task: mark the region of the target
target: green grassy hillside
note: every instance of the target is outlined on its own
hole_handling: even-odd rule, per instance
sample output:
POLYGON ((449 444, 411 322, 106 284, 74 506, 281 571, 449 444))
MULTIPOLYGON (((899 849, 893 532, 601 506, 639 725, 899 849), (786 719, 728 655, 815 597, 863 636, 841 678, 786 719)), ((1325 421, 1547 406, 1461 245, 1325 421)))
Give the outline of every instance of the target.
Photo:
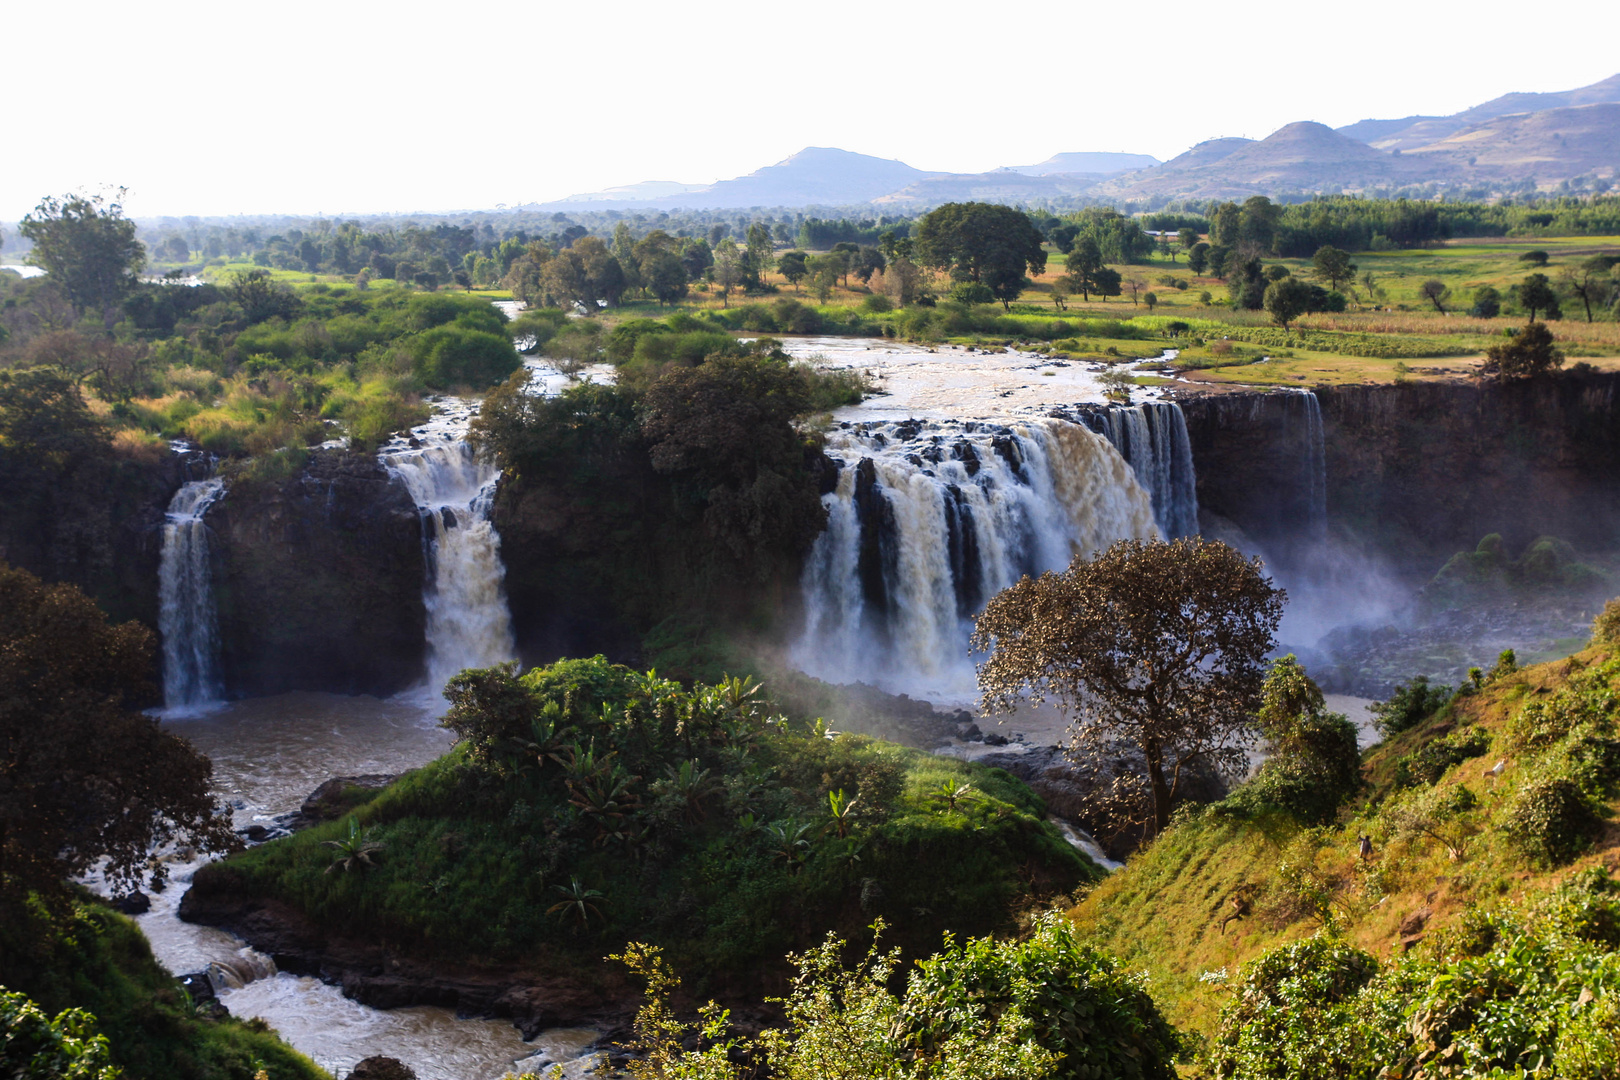
MULTIPOLYGON (((158 964, 136 923, 81 895, 63 904, 49 907, 37 901, 7 902, 0 912, 0 987, 27 995, 50 1016, 69 1008, 85 1009, 95 1017, 95 1031, 107 1038, 112 1062, 131 1080, 253 1080, 261 1070, 271 1080, 325 1080, 327 1074, 284 1042, 260 1020, 211 1019, 199 1012, 174 977, 158 964)), ((0 1067, 16 1064, 0 1049, 0 1067)), ((34 1076, 27 1070, 6 1076, 34 1076)))
POLYGON ((1314 828, 1240 798, 1186 813, 1165 834, 1087 896, 1070 914, 1086 939, 1147 974, 1153 996, 1177 1025, 1215 1042, 1199 1069, 1226 1076, 1372 1075, 1388 1064, 1391 1076, 1436 1075, 1443 1064, 1468 1075, 1557 1064, 1559 1075, 1613 1075, 1576 1066, 1614 1043, 1620 996, 1620 907, 1605 868, 1620 865, 1620 829, 1610 822, 1620 801, 1619 652, 1612 640, 1557 662, 1518 669, 1506 663, 1433 711, 1418 707, 1412 724, 1366 754, 1363 792, 1329 825, 1314 828))

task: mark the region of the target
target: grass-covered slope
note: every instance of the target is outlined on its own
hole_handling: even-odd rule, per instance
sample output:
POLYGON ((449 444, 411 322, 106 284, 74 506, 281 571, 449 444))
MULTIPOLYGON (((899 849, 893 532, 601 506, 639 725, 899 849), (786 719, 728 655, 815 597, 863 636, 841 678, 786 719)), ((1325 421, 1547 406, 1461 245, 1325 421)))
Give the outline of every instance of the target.
POLYGON ((95 1032, 107 1038, 112 1060, 130 1080, 252 1080, 261 1069, 272 1080, 324 1080, 326 1074, 260 1022, 201 1016, 175 978, 157 963, 144 936, 132 921, 83 896, 49 907, 35 900, 6 902, 0 910, 0 987, 29 996, 49 1016, 70 1008, 82 1009, 95 1016, 95 1032))
MULTIPOLYGON (((1368 1013, 1337 1020, 1391 1041, 1378 1054, 1407 1053, 1413 1068, 1437 1055, 1473 1023, 1486 1024, 1494 1001, 1536 1000, 1545 1025, 1570 1016, 1584 985, 1604 1001, 1618 980, 1556 973, 1571 965, 1617 967, 1620 934, 1600 931, 1614 908, 1609 887, 1590 873, 1620 857, 1620 830, 1609 823, 1620 797, 1620 696, 1620 652, 1610 640, 1564 660, 1523 669, 1503 666, 1366 754, 1364 791, 1329 825, 1309 829, 1284 813, 1244 810, 1242 798, 1192 812, 1087 896, 1071 915, 1088 940, 1150 974, 1150 989, 1176 1024, 1212 1037, 1224 1030, 1232 1040, 1259 1011, 1318 1031, 1333 979, 1346 978, 1341 997, 1368 1013), (1345 963, 1271 953, 1263 963, 1239 970, 1280 946, 1318 935, 1344 950, 1345 963), (1292 978, 1307 970, 1339 972, 1317 984, 1292 978), (1561 922, 1545 912, 1573 904, 1583 912, 1561 922), (1286 1004, 1303 986, 1316 986, 1311 1004, 1286 1004), (1555 890, 1579 873, 1578 902, 1555 890), (1418 1012, 1456 1007, 1444 1024, 1418 1012), (1526 981, 1531 967, 1549 980, 1534 990, 1526 981), (1508 972, 1493 983, 1479 972, 1486 968, 1508 972)), ((1492 1051, 1458 1049, 1451 1060, 1511 1062, 1539 1038, 1547 1054, 1557 1031, 1542 1031, 1529 1021, 1492 1051)), ((1230 1063, 1224 1076, 1273 1075, 1230 1063)))
POLYGON ((899 940, 925 954, 938 947, 942 929, 977 934, 1008 925, 1016 908, 1038 895, 1066 891, 1097 873, 1044 819, 1041 801, 1009 775, 861 737, 795 727, 768 715, 745 682, 685 691, 675 683, 596 660, 565 661, 515 678, 504 670, 465 673, 450 685, 454 707, 447 720, 464 739, 450 755, 406 777, 341 820, 235 856, 198 874, 197 888, 281 899, 337 933, 387 941, 419 956, 495 965, 598 966, 601 956, 631 939, 661 945, 687 970, 721 973, 766 964, 834 929, 854 938, 879 915, 898 928, 899 940))

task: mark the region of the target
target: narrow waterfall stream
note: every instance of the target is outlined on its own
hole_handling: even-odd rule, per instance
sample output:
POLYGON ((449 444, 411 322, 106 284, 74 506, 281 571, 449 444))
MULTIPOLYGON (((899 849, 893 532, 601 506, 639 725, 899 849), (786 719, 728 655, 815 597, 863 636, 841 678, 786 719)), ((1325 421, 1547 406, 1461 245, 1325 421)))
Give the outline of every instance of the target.
POLYGON ((380 461, 408 488, 422 515, 427 572, 422 595, 426 609, 427 687, 435 698, 447 679, 466 667, 485 667, 514 658, 516 651, 504 586, 499 536, 489 517, 499 473, 498 467, 477 457, 465 435, 478 403, 449 398, 438 401, 435 415, 406 438, 396 438, 382 449, 380 461))
POLYGON ((991 596, 1020 577, 1066 566, 1076 552, 1093 552, 1120 538, 1158 536, 1151 500, 1125 460, 1103 436, 1064 420, 1045 418, 1017 424, 911 420, 887 423, 843 423, 829 435, 825 452, 841 466, 835 489, 823 497, 830 521, 808 557, 802 583, 807 623, 792 652, 796 665, 831 682, 863 682, 934 699, 969 700, 974 696, 974 671, 965 646, 971 619, 991 596))
POLYGON ((219 646, 209 558, 209 543, 204 515, 225 489, 224 479, 213 478, 185 483, 172 498, 165 516, 159 574, 160 626, 163 654, 164 707, 171 713, 194 711, 217 702, 222 696, 218 658, 219 646))

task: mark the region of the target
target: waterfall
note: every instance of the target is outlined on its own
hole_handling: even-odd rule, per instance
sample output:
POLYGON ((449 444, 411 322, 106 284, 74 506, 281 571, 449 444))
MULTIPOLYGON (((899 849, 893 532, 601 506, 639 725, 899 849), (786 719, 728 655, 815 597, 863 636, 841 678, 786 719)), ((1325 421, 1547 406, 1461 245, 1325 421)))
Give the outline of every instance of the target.
POLYGON ((222 690, 219 675, 217 622, 212 590, 207 529, 203 516, 224 490, 224 481, 218 477, 186 483, 172 497, 165 516, 159 578, 160 613, 159 622, 163 651, 163 672, 165 707, 172 712, 194 710, 219 700, 222 690))
POLYGON ((1303 486, 1309 497, 1308 535, 1315 540, 1325 538, 1327 525, 1326 490, 1326 465, 1324 432, 1319 400, 1313 391, 1305 390, 1299 393, 1305 404, 1305 452, 1302 456, 1303 486))
POLYGON ((829 521, 807 559, 802 582, 806 620, 792 657, 808 673, 835 682, 863 681, 923 695, 965 697, 974 694, 973 670, 965 647, 971 621, 992 595, 1026 575, 1065 567, 1076 552, 1093 553, 1119 538, 1157 536, 1150 499, 1123 458, 1104 438, 1076 424, 1050 417, 1014 427, 972 422, 845 423, 829 434, 826 452, 840 468, 835 489, 823 497, 829 521))
POLYGON ((500 471, 492 464, 480 460, 465 437, 473 405, 450 400, 441 404, 439 413, 408 440, 395 440, 382 450, 382 464, 405 484, 422 516, 426 569, 423 596, 426 613, 427 671, 429 689, 437 692, 451 676, 468 667, 485 667, 514 658, 516 652, 504 586, 499 536, 489 516, 500 471))
POLYGON ((1130 464, 1137 479, 1151 497, 1156 522, 1163 536, 1174 539, 1198 534, 1196 479, 1189 436, 1183 411, 1174 402, 1147 402, 1128 406, 1077 406, 1054 411, 1053 415, 1081 423, 1106 438, 1130 464))

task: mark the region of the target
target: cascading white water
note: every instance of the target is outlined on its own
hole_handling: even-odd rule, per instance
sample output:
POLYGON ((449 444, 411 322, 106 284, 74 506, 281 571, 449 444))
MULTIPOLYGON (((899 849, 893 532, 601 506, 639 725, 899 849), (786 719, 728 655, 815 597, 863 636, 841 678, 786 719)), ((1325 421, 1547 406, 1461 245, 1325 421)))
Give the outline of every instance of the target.
POLYGON ((1132 466, 1137 479, 1151 496, 1156 520, 1163 535, 1171 539, 1195 535, 1199 532, 1195 474, 1190 440, 1184 416, 1178 404, 1171 402, 1146 402, 1127 406, 1077 406, 1054 413, 1079 422, 1106 438, 1132 466))
POLYGON ((218 701, 222 693, 218 669, 218 640, 205 514, 224 491, 224 479, 212 478, 184 484, 172 498, 166 513, 159 573, 159 624, 163 650, 163 672, 165 707, 170 711, 194 710, 218 701))
POLYGON ((1327 522, 1326 495, 1326 465, 1324 432, 1319 399, 1310 389, 1299 392, 1304 404, 1305 452, 1302 457, 1303 485, 1308 494, 1309 505, 1308 534, 1313 539, 1325 538, 1327 522))
POLYGON ((841 466, 836 488, 823 498, 830 520, 807 560, 803 580, 806 626, 792 653, 802 670, 833 682, 862 681, 923 696, 964 700, 974 694, 974 676, 965 645, 971 619, 995 593, 1026 575, 1064 567, 1076 552, 1091 553, 1121 538, 1158 536, 1150 500, 1125 460, 1104 437, 1055 417, 1015 426, 952 421, 844 425, 830 434, 825 452, 841 466))
POLYGON ((514 658, 516 650, 504 585, 505 570, 500 555, 500 538, 489 517, 500 469, 479 458, 465 437, 474 405, 447 398, 429 423, 415 430, 410 440, 395 439, 382 450, 381 462, 406 485, 422 516, 427 573, 424 584, 428 687, 435 692, 464 667, 485 667, 514 658))

